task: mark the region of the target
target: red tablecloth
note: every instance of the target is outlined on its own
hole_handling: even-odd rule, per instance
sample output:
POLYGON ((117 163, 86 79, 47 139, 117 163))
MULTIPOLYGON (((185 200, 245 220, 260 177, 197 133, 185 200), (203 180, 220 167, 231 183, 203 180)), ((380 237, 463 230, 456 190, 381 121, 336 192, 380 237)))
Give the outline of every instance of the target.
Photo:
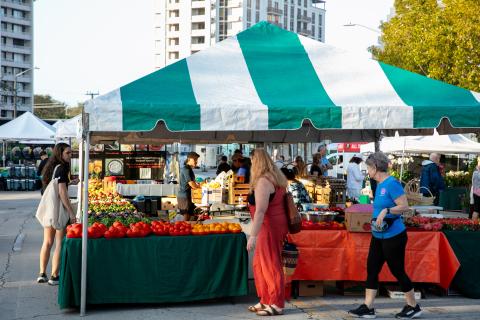
MULTIPOLYGON (((333 280, 366 281, 366 261, 371 237, 371 233, 351 233, 344 230, 305 230, 297 234, 289 236, 289 240, 297 245, 299 252, 299 258, 296 270, 291 280, 333 280)), ((460 265, 460 264, 444 234, 440 232, 408 232, 408 241, 406 251, 406 271, 413 282, 436 283, 444 288, 448 288, 460 265)), ((385 263, 380 276, 380 281, 396 281, 385 263)))

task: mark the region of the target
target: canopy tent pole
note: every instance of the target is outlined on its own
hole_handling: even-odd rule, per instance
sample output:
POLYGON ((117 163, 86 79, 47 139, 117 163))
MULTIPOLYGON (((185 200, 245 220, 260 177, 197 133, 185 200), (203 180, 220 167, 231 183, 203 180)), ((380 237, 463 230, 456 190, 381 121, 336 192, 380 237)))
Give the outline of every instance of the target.
POLYGON ((83 200, 83 183, 85 178, 84 175, 83 164, 84 154, 84 143, 82 138, 79 143, 79 159, 78 164, 79 162, 79 182, 77 192, 77 212, 76 217, 79 222, 82 217, 81 213, 83 200))
POLYGON ((379 152, 380 150, 381 131, 379 130, 375 130, 375 134, 374 147, 375 152, 379 152))
POLYGON ((83 209, 82 224, 83 222, 82 231, 82 247, 81 280, 81 288, 80 311, 80 316, 85 316, 86 304, 87 265, 88 225, 88 174, 89 152, 90 139, 88 114, 84 113, 83 116, 83 135, 82 140, 84 141, 83 145, 85 154, 84 157, 83 171, 84 173, 83 196, 83 209))
POLYGON ((400 175, 400 181, 402 181, 402 179, 404 168, 404 160, 406 145, 406 137, 404 137, 404 142, 403 146, 401 162, 400 175))
POLYGON ((5 141, 3 141, 2 152, 3 167, 5 167, 6 163, 6 145, 5 141))

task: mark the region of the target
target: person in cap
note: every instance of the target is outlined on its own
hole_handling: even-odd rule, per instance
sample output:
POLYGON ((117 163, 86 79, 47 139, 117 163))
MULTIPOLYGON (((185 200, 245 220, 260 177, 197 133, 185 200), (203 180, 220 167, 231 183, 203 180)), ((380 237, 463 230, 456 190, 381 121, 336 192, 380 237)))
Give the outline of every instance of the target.
POLYGON ((194 152, 190 152, 187 156, 184 167, 180 170, 179 189, 177 196, 178 206, 180 212, 184 217, 184 221, 189 221, 191 216, 194 212, 195 206, 192 201, 192 189, 197 189, 201 187, 195 180, 195 175, 192 169, 197 166, 197 162, 200 155, 194 152))
POLYGON ((363 173, 361 172, 360 167, 360 163, 363 161, 361 155, 355 154, 351 159, 348 165, 347 170, 347 194, 350 199, 358 201, 359 199, 363 181, 365 177, 363 173))

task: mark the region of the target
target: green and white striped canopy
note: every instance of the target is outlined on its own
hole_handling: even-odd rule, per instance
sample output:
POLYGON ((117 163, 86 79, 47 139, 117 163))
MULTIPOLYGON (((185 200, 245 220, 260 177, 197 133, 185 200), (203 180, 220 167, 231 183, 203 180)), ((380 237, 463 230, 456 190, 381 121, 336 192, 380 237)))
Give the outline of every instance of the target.
POLYGON ((436 128, 443 118, 448 118, 452 126, 462 128, 480 128, 480 94, 419 75, 370 59, 360 59, 352 54, 282 29, 265 22, 261 22, 246 30, 213 46, 90 101, 86 104, 86 112, 90 114, 90 131, 116 132, 151 131, 159 121, 164 121, 167 128, 172 131, 244 131, 267 130, 294 130, 300 128, 304 120, 308 119, 316 129, 397 129, 436 128))

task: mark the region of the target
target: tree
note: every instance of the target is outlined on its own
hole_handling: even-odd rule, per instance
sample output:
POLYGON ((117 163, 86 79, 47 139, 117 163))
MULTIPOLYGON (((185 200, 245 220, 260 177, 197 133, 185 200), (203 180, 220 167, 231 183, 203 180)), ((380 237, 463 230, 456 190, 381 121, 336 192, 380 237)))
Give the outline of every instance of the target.
POLYGON ((77 115, 82 113, 84 105, 84 103, 77 103, 77 106, 75 107, 68 107, 66 110, 66 116, 69 118, 75 117, 77 115))
POLYGON ((480 0, 395 0, 395 9, 396 15, 389 21, 381 24, 383 47, 371 47, 372 54, 377 60, 448 83, 476 91, 480 91, 480 0))
POLYGON ((62 119, 66 118, 66 112, 65 112, 67 105, 63 102, 53 99, 50 95, 34 95, 34 114, 38 117, 44 119, 62 119))

